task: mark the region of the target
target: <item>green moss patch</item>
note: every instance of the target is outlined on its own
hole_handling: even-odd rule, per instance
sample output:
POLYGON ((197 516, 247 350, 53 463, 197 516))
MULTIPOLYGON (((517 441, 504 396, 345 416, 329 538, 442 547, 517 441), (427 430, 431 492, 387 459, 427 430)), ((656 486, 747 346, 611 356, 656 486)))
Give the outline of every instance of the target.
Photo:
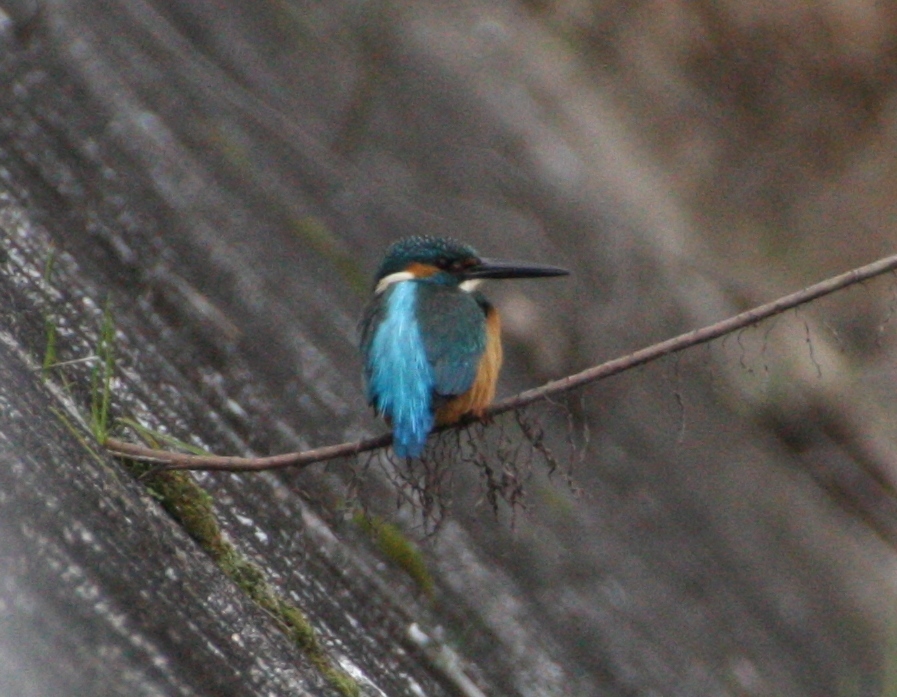
POLYGON ((154 472, 143 463, 129 462, 133 474, 144 477, 148 490, 202 547, 213 559, 222 571, 258 605, 273 617, 280 628, 296 645, 334 688, 347 697, 355 697, 360 694, 358 683, 334 664, 323 648, 314 629, 302 611, 279 596, 266 579, 263 570, 244 557, 225 537, 214 513, 212 498, 194 479, 189 473, 172 471, 154 472))
POLYGON ((370 536, 382 554, 395 565, 407 574, 428 597, 432 596, 434 585, 434 581, 427 568, 425 560, 420 550, 405 534, 398 526, 371 515, 361 512, 357 512, 353 519, 356 525, 370 536))

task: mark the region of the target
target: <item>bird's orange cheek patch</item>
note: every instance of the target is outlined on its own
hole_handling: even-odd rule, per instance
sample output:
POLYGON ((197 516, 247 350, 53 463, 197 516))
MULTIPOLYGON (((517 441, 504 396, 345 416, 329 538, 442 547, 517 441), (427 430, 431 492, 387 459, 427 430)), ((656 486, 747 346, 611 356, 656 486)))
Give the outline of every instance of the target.
POLYGON ((440 270, 436 267, 431 265, 418 262, 413 262, 408 265, 406 270, 417 278, 425 278, 435 274, 440 270))

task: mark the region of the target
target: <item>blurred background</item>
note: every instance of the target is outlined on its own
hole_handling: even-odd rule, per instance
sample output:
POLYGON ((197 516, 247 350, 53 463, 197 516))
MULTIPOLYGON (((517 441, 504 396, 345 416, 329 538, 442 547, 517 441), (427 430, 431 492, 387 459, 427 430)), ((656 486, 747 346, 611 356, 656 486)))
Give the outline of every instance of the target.
MULTIPOLYGON (((486 290, 505 320, 506 364, 499 393, 508 395, 720 319, 893 252, 897 238, 897 3, 854 0, 821 2, 373 1, 104 0, 36 3, 6 1, 0 62, 0 227, 6 252, 2 341, 9 405, 0 424, 6 450, 5 496, 0 679, 12 694, 331 694, 312 667, 114 460, 90 457, 53 414, 87 409, 90 366, 71 364, 40 380, 50 317, 60 362, 90 356, 103 303, 113 306, 118 334, 113 412, 223 454, 271 454, 340 442, 382 432, 363 400, 355 328, 381 254, 395 238, 412 234, 450 235, 489 255, 570 267, 569 279, 495 284, 486 290), (61 658, 48 664, 28 657, 51 649, 61 658)), ((335 661, 372 694, 739 696, 897 695, 894 642, 897 451, 897 279, 890 274, 741 332, 526 410, 523 421, 543 431, 562 471, 553 474, 511 414, 472 436, 478 454, 461 456, 449 443, 434 458, 442 471, 436 519, 423 515, 389 461, 378 456, 265 475, 197 474, 229 539, 308 615, 335 661), (422 589, 358 523, 357 511, 395 525, 422 553, 434 588, 422 589), (485 476, 489 469, 523 479, 522 505, 492 507, 485 476), (413 623, 454 656, 450 671, 407 634, 413 623)))

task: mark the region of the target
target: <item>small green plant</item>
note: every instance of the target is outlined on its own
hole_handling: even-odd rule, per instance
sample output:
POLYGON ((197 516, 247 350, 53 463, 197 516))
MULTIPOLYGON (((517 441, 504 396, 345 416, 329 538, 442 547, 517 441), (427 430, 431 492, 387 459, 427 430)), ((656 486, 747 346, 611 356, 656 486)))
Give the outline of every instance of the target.
POLYGON ((117 423, 132 429, 152 447, 157 448, 163 443, 170 446, 191 454, 201 456, 210 455, 209 451, 181 440, 168 434, 149 428, 130 418, 123 417, 116 420, 117 423))
MULTIPOLYGON (((308 659, 336 690, 346 697, 356 697, 361 693, 358 683, 334 663, 319 640, 316 631, 300 609, 283 599, 267 581, 263 570, 243 556, 223 533, 216 516, 211 495, 187 472, 157 471, 150 465, 124 459, 124 464, 131 473, 145 482, 148 491, 199 544, 218 566, 251 600, 271 614, 282 631, 291 638, 308 659)), ((90 375, 90 408, 88 428, 96 442, 103 444, 109 435, 112 388, 115 366, 115 345, 116 333, 111 303, 107 301, 103 312, 90 375)), ((155 447, 162 443, 196 454, 206 454, 204 450, 168 435, 143 426, 132 419, 120 418, 117 423, 131 428, 148 443, 155 447)), ((56 326, 48 315, 47 347, 42 368, 45 372, 60 365, 56 359, 56 326)), ((90 443, 61 411, 56 415, 94 457, 102 461, 90 443)), ((48 260, 45 277, 48 281, 52 273, 53 260, 48 260)))
POLYGON ((96 440, 102 444, 108 437, 109 413, 115 356, 115 329, 111 303, 107 300, 102 318, 96 352, 97 359, 91 371, 90 396, 91 394, 90 429, 96 440))
POLYGON ((82 429, 75 425, 69 417, 61 409, 51 408, 51 411, 91 457, 99 464, 105 466, 107 462, 94 447, 95 443, 92 443, 84 434, 82 429))

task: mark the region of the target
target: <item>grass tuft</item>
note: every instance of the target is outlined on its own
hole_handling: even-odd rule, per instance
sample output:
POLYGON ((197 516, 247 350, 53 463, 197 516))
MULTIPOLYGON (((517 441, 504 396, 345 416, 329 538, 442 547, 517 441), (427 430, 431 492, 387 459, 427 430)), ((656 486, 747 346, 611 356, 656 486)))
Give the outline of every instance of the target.
POLYGON ((112 381, 114 373, 115 350, 115 332, 114 319, 111 306, 111 302, 107 300, 104 310, 98 341, 95 354, 98 358, 91 371, 90 393, 91 397, 90 423, 90 429, 96 440, 100 443, 104 443, 108 435, 109 415, 112 381))
POLYGON ((164 444, 194 455, 198 455, 202 456, 211 454, 208 450, 191 444, 163 432, 149 428, 130 418, 123 417, 116 419, 117 423, 132 429, 152 447, 157 448, 164 444))
MULTIPOLYGON (((225 536, 218 522, 211 495, 187 472, 155 470, 154 466, 123 458, 122 462, 132 475, 144 481, 148 491, 206 552, 226 575, 255 603, 275 618, 277 624, 333 687, 345 697, 356 697, 361 693, 358 683, 335 664, 324 649, 314 628, 301 610, 284 600, 268 582, 262 569, 244 557, 225 536)), ((115 365, 115 343, 116 333, 111 304, 107 300, 100 325, 93 367, 90 378, 90 410, 88 424, 90 433, 97 442, 104 443, 109 433, 111 396, 115 365)), ((160 442, 198 454, 205 452, 166 434, 149 429, 130 419, 122 418, 116 422, 131 428, 148 442, 156 445, 160 442)), ((48 334, 43 366, 44 372, 57 365, 55 345, 56 337, 55 325, 47 315, 48 334)), ((57 415, 88 451, 102 463, 101 458, 61 411, 57 415)), ((52 272, 52 260, 48 260, 45 276, 48 280, 52 272)))

